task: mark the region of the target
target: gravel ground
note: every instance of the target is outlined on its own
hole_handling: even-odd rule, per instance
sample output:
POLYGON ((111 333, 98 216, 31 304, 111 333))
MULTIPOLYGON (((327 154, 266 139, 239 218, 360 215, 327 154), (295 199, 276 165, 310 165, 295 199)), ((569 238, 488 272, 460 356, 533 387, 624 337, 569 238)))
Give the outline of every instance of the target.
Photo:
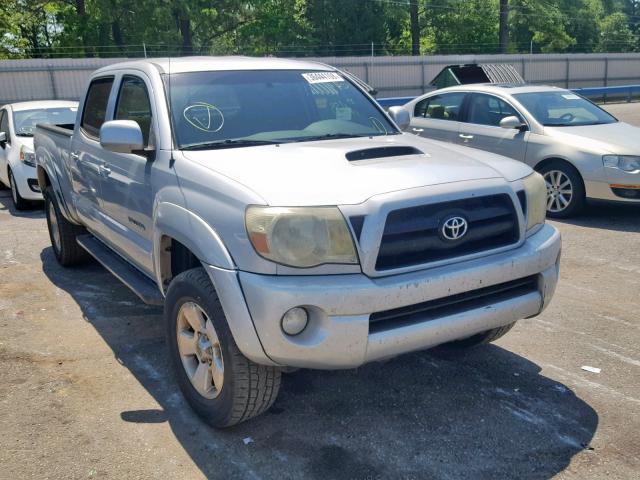
POLYGON ((457 354, 440 348, 349 371, 327 372, 303 370, 285 376, 280 396, 268 414, 229 430, 217 431, 203 425, 188 408, 168 373, 160 310, 145 305, 96 263, 69 270, 60 268, 53 257, 42 211, 12 212, 8 191, 0 192, 0 479, 166 478, 187 479, 211 478, 488 479, 505 478, 636 479, 640 470, 640 261, 640 206, 595 204, 576 220, 555 223, 564 236, 562 276, 553 304, 538 318, 521 322, 496 344, 457 354), (600 374, 580 369, 584 365, 601 368, 600 374))

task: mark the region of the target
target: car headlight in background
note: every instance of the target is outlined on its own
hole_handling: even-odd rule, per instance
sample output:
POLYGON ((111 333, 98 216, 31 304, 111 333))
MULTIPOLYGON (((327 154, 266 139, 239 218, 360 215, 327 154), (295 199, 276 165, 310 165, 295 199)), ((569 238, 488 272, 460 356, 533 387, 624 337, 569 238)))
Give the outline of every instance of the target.
POLYGON ((546 183, 542 175, 536 172, 523 179, 523 183, 527 198, 527 225, 526 230, 528 231, 535 226, 545 222, 547 207, 547 192, 546 183))
POLYGON ((605 167, 616 168, 627 172, 631 172, 640 171, 640 157, 638 156, 607 155, 603 155, 603 163, 605 167))
POLYGON ((277 263, 294 267, 307 268, 329 263, 340 264, 357 264, 358 260, 353 240, 345 219, 337 207, 274 207, 252 206, 247 209, 245 220, 250 241, 258 254, 277 263))
POLYGON ((25 146, 22 146, 20 150, 20 156, 19 154, 20 161, 21 161, 27 165, 34 167, 36 166, 36 159, 35 154, 32 150, 25 146))

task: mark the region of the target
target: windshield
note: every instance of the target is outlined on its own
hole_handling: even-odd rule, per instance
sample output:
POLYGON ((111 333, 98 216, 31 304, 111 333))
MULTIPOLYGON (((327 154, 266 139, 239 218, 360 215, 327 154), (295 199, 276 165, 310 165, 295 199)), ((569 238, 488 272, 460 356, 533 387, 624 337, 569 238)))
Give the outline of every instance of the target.
POLYGON ((321 139, 397 134, 398 132, 376 105, 348 80, 336 72, 284 71, 222 71, 173 74, 164 80, 169 91, 173 126, 178 149, 193 149, 226 148, 274 143, 297 142, 321 139))
POLYGON ((515 94, 514 96, 536 119, 540 123, 545 126, 581 126, 613 123, 617 122, 616 118, 586 99, 569 91, 542 92, 515 94))
POLYGON ((77 107, 58 107, 56 108, 38 109, 15 111, 13 115, 14 128, 17 136, 33 136, 36 125, 40 123, 46 123, 58 125, 67 124, 74 124, 76 119, 77 107))

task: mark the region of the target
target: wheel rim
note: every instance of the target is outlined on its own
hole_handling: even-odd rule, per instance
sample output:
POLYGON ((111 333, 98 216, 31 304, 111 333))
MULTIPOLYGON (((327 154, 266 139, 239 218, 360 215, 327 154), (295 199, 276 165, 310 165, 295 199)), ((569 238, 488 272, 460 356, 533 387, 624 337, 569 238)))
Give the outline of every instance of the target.
POLYGON ((58 220, 55 210, 54 206, 51 200, 48 200, 47 214, 49 222, 52 241, 54 249, 60 253, 61 237, 59 229, 58 220))
POLYGON ((224 364, 220 342, 216 331, 211 320, 200 306, 193 302, 186 302, 180 308, 177 318, 177 342, 180 359, 185 371, 193 386, 200 395, 209 399, 217 397, 223 388, 224 374, 224 364))
POLYGON ((15 180, 13 175, 14 174, 10 173, 9 181, 11 189, 12 197, 14 204, 18 204, 18 195, 17 188, 15 184, 15 180))
POLYGON ((572 183, 568 176, 563 172, 559 170, 552 170, 545 173, 544 176, 547 188, 547 210, 550 212, 556 213, 564 211, 570 204, 573 198, 574 193, 572 183))

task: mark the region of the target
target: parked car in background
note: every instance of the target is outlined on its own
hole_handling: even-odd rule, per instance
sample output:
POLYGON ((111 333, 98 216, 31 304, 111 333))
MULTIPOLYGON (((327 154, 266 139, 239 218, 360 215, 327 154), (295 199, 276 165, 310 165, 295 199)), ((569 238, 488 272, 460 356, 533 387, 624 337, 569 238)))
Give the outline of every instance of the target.
POLYGON ((620 121, 592 102, 570 91, 555 87, 512 84, 483 84, 446 88, 419 97, 403 106, 411 115, 408 131, 421 136, 493 152, 527 163, 544 176, 547 187, 547 215, 554 217, 567 217, 576 213, 583 207, 586 198, 640 203, 640 129, 620 121))
POLYGON ((30 202, 42 200, 42 195, 37 180, 33 139, 36 123, 74 124, 77 110, 78 102, 68 101, 33 101, 3 105, 0 109, 0 181, 11 189, 13 205, 18 211, 29 206, 30 202))
POLYGON ((266 411, 276 398, 283 368, 349 369, 373 361, 450 342, 462 348, 490 342, 504 335, 517 320, 537 315, 550 303, 558 278, 561 243, 559 232, 545 221, 545 190, 543 178, 526 165, 500 156, 405 135, 358 83, 327 65, 271 58, 204 58, 128 62, 111 65, 92 73, 75 127, 38 125, 35 140, 39 183, 45 194, 45 206, 53 252, 62 265, 71 266, 91 254, 148 303, 164 304, 168 352, 178 383, 191 406, 213 426, 229 426, 266 411))

